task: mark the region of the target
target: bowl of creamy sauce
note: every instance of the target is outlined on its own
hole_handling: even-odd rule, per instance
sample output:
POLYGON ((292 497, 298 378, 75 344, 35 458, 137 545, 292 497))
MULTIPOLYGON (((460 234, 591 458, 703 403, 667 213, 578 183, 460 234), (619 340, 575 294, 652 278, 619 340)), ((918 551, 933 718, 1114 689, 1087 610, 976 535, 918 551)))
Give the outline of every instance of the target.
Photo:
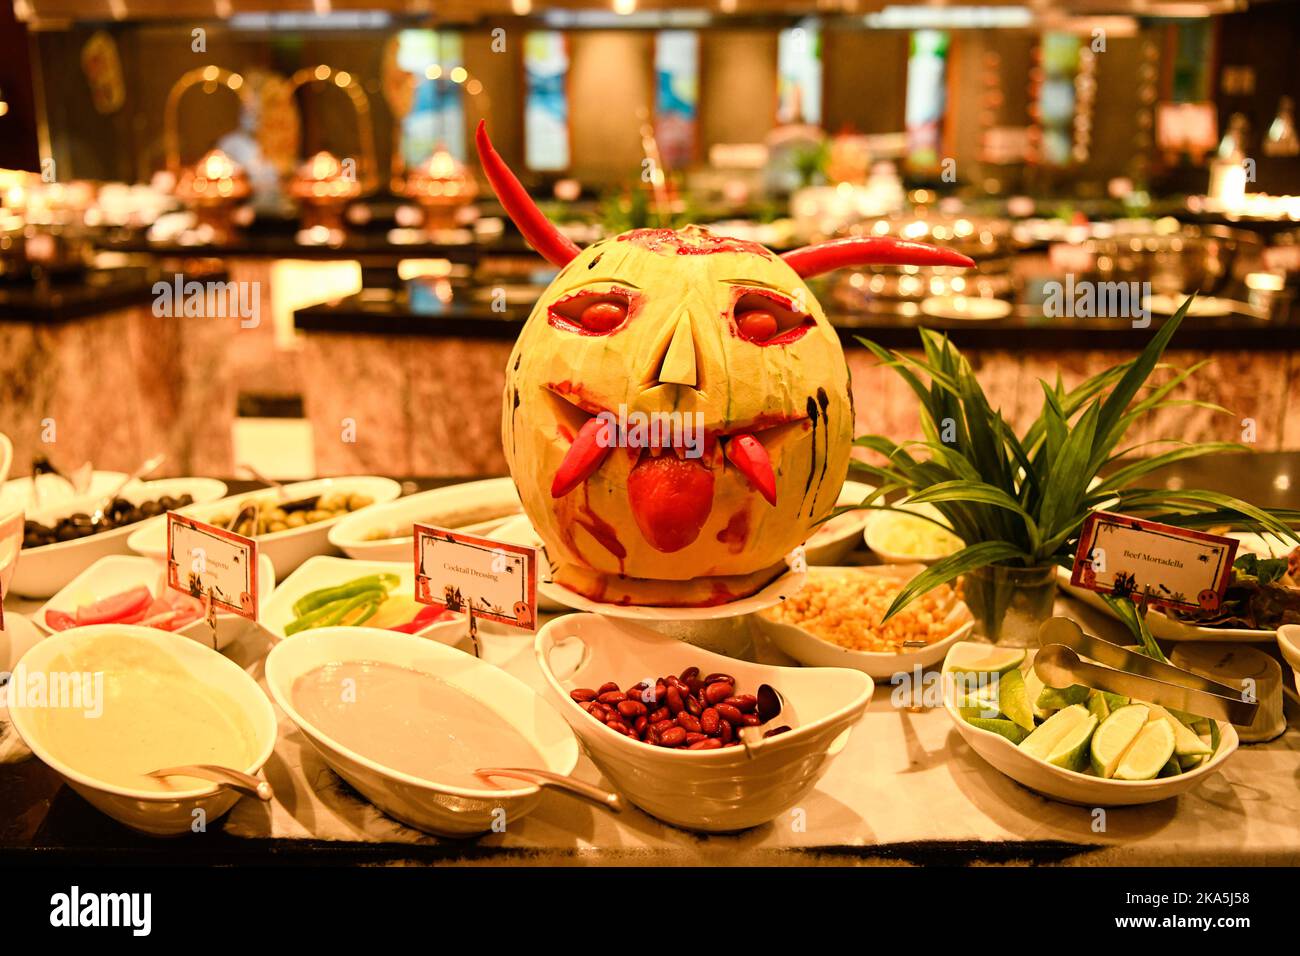
POLYGON ((215 764, 257 774, 275 747, 276 719, 268 698, 246 672, 222 655, 182 635, 130 625, 102 625, 70 629, 48 637, 22 657, 5 689, 14 726, 29 748, 87 800, 122 823, 145 832, 164 834, 191 831, 199 809, 211 821, 232 807, 240 795, 208 781, 181 776, 160 779, 147 776, 148 771, 185 764, 215 764))
POLYGON ((467 836, 489 831, 504 818, 508 825, 533 809, 542 797, 537 786, 476 775, 480 768, 533 768, 569 775, 577 764, 578 744, 567 723, 537 692, 502 669, 425 637, 361 627, 330 627, 308 631, 275 646, 266 660, 266 683, 272 695, 327 766, 384 813, 415 828, 443 836, 467 836))

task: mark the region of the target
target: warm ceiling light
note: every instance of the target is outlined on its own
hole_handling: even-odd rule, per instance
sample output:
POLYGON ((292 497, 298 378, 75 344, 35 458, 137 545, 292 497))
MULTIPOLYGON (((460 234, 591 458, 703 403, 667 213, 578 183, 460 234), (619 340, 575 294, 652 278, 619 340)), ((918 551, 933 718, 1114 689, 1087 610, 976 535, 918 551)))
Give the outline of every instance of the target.
POLYGON ((460 65, 451 70, 449 77, 453 83, 460 84, 464 82, 468 77, 468 73, 466 69, 460 65))
POLYGON ((327 80, 331 74, 331 68, 327 65, 321 64, 316 69, 314 75, 317 80, 322 81, 327 80))
POLYGON ((425 71, 426 80, 436 80, 440 78, 442 74, 442 70, 439 64, 434 64, 427 67, 425 71))
POLYGON ((518 16, 526 16, 530 14, 532 9, 532 5, 531 0, 511 0, 511 9, 514 14, 518 16))
POLYGON ((612 7, 615 14, 622 15, 629 15, 636 11, 636 0, 612 0, 612 7))
POLYGON ((719 8, 721 12, 729 14, 734 13, 737 8, 737 0, 720 0, 719 4, 719 8))

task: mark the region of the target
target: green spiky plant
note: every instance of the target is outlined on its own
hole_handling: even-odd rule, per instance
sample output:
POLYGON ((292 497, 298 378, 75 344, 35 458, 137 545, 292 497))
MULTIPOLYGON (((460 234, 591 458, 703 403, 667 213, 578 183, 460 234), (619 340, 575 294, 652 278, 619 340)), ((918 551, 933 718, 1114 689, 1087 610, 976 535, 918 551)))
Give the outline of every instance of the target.
MULTIPOLYGON (((889 350, 860 337, 859 341, 902 377, 919 399, 923 440, 899 443, 878 434, 859 437, 854 444, 883 456, 883 464, 854 460, 852 468, 873 477, 880 485, 862 506, 890 510, 884 496, 902 492, 910 503, 931 502, 965 547, 930 566, 906 585, 891 604, 886 620, 924 592, 989 566, 1029 568, 1071 564, 1083 519, 1097 507, 1186 527, 1228 526, 1276 533, 1300 541, 1286 523, 1300 520, 1300 512, 1269 512, 1231 496, 1211 491, 1140 487, 1134 483, 1161 467, 1207 454, 1248 450, 1238 443, 1159 441, 1117 449, 1132 425, 1166 407, 1193 406, 1228 412, 1213 404, 1169 396, 1206 363, 1202 361, 1156 385, 1148 382, 1190 304, 1190 298, 1156 333, 1137 357, 1094 376, 1072 390, 1042 382, 1043 408, 1034 423, 1019 437, 990 405, 967 360, 944 335, 921 328, 922 357, 889 350), (1139 459, 1134 453, 1150 443, 1176 446, 1139 459)), ((982 607, 984 620, 1000 622, 1013 596, 1004 584, 982 578, 968 583, 968 603, 982 607), (969 593, 971 582, 987 593, 969 593)))

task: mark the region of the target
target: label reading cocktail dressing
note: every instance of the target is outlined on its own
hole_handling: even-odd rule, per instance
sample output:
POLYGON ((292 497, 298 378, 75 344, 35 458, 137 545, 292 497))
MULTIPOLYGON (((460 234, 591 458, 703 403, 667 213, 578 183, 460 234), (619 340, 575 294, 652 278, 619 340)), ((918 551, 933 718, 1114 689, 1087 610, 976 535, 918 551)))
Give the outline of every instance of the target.
POLYGON ((1150 605, 1189 611, 1218 609, 1229 582, 1238 544, 1235 539, 1106 512, 1093 512, 1083 524, 1070 584, 1116 597, 1145 598, 1150 605))
POLYGON ((475 617, 529 630, 536 627, 536 551, 532 548, 416 523, 414 527, 415 595, 417 601, 444 607, 453 612, 471 612, 475 617))
POLYGON ((205 602, 208 607, 227 611, 255 621, 258 609, 258 548, 255 540, 175 512, 168 512, 167 585, 205 602))

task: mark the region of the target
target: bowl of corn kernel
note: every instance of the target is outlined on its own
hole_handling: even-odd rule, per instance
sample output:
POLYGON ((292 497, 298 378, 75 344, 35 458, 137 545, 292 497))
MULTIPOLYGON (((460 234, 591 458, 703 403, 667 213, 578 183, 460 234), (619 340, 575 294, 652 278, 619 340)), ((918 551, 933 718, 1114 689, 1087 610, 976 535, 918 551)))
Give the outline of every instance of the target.
POLYGON ((804 665, 855 668, 881 680, 917 666, 925 667, 940 663, 950 646, 969 635, 973 627, 973 616, 956 589, 946 584, 918 598, 887 622, 880 623, 895 596, 908 581, 923 569, 923 565, 887 565, 862 567, 810 567, 804 588, 754 616, 757 628, 781 650, 804 665))

